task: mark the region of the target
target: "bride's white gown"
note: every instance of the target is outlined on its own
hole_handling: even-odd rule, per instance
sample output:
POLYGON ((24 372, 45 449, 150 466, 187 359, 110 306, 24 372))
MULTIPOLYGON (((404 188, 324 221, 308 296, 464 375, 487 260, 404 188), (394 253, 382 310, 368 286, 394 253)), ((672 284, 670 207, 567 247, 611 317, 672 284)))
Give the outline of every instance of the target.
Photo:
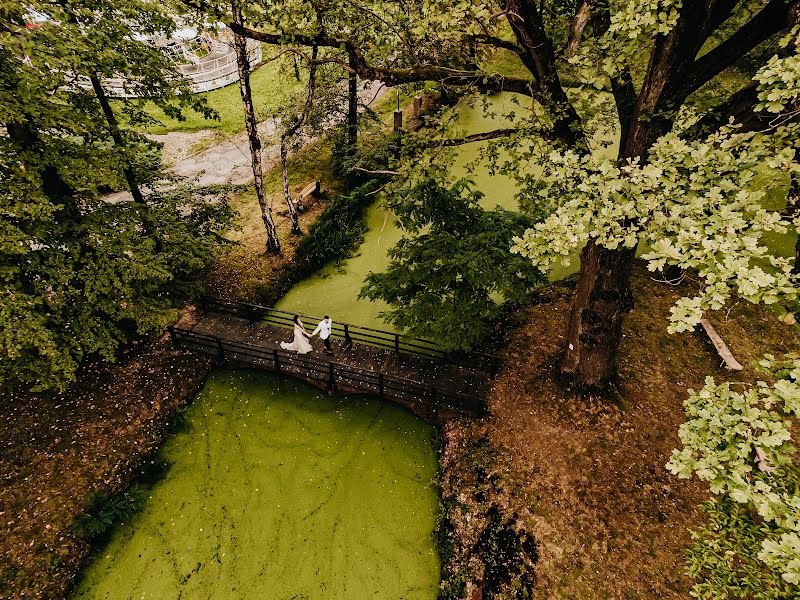
POLYGON ((306 337, 303 330, 300 326, 296 325, 294 327, 294 338, 291 343, 285 342, 281 342, 280 345, 284 350, 289 350, 298 352, 300 354, 305 354, 312 351, 313 349, 310 343, 306 337))

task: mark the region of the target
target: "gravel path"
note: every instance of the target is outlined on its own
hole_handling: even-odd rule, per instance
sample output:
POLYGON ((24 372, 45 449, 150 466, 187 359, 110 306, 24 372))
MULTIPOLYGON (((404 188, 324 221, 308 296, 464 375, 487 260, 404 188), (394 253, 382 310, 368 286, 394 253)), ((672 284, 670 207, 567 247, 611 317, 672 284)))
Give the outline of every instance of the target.
MULTIPOLYGON (((150 137, 165 144, 164 160, 172 172, 178 175, 191 178, 197 177, 199 185, 203 186, 220 184, 246 184, 253 180, 248 139, 246 132, 213 145, 199 152, 187 155, 181 153, 213 135, 214 131, 202 131, 191 134, 176 132, 150 137)), ((271 120, 259 123, 258 127, 262 142, 262 161, 266 171, 279 161, 280 149, 275 136, 275 126, 271 120)), ((362 102, 375 101, 386 93, 387 88, 380 83, 364 82, 359 93, 362 102)), ((314 139, 308 138, 306 143, 314 139)))

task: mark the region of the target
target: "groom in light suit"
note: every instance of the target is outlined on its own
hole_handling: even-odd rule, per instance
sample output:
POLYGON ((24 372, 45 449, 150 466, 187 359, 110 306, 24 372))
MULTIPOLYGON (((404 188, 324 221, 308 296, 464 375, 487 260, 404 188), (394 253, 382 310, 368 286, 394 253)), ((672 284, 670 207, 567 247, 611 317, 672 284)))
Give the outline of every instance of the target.
POLYGON ((323 319, 317 326, 311 335, 313 336, 317 334, 322 339, 326 355, 333 355, 330 338, 332 326, 332 322, 329 316, 325 315, 323 319))

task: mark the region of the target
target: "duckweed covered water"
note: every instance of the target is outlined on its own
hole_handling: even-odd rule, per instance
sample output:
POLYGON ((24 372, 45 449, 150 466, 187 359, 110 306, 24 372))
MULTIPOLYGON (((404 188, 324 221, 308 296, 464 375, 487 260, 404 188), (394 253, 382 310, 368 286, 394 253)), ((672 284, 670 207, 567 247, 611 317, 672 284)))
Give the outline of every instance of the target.
MULTIPOLYGON (((295 285, 277 304, 278 309, 316 316, 330 315, 332 319, 386 330, 392 328, 379 317, 379 313, 387 309, 387 304, 356 298, 368 273, 385 271, 389 261, 387 251, 398 242, 402 235, 394 217, 380 200, 366 210, 367 231, 363 242, 355 256, 335 265, 330 265, 295 285)), ((485 194, 481 205, 488 209, 499 206, 508 210, 516 210, 516 184, 510 178, 500 175, 491 175, 486 165, 473 166, 473 162, 484 144, 472 144, 459 150, 453 168, 453 177, 465 176, 474 180, 476 188, 485 194)), ((481 107, 465 104, 460 107, 459 130, 469 134, 483 132, 501 126, 485 115, 481 107)), ((514 94, 494 95, 489 101, 496 113, 521 109, 513 102, 514 94)))
POLYGON ((189 411, 191 429, 172 438, 162 447, 163 457, 173 464, 165 478, 154 487, 143 511, 117 531, 83 575, 71 598, 234 599, 434 599, 438 585, 439 563, 432 537, 437 510, 437 492, 433 482, 437 463, 430 439, 432 428, 402 408, 373 398, 328 397, 309 385, 260 372, 216 370, 189 411))

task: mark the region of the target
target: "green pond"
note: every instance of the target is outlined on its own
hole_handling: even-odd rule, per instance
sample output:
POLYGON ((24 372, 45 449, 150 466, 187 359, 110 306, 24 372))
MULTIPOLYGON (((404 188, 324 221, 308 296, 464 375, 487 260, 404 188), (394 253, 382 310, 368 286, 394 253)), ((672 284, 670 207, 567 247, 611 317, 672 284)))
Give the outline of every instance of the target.
POLYGON ((163 457, 172 464, 164 479, 153 486, 143 511, 119 528, 84 572, 71 598, 232 599, 435 599, 439 579, 439 562, 432 536, 439 502, 435 481, 437 459, 431 443, 432 428, 401 407, 377 399, 343 396, 329 397, 309 385, 261 372, 217 369, 211 375, 189 411, 190 429, 171 438, 162 448, 163 457))
MULTIPOLYGON (((402 232, 382 201, 378 201, 366 210, 367 231, 363 242, 356 255, 338 264, 332 264, 294 286, 277 305, 279 309, 320 317, 327 313, 335 320, 383 329, 391 329, 378 314, 387 308, 385 304, 356 298, 367 273, 384 271, 388 263, 387 251, 401 238, 402 232)), ((501 175, 491 175, 486 165, 472 165, 485 143, 459 148, 452 173, 454 177, 466 176, 474 180, 477 189, 485 193, 482 204, 487 210, 498 206, 510 210, 517 210, 516 186, 513 180, 501 175)), ((501 126, 479 106, 464 104, 460 108, 458 128, 461 133, 477 133, 491 130, 501 126)), ((515 94, 499 94, 488 100, 496 114, 514 110, 520 113, 522 109, 515 102, 515 94)))
MULTIPOLYGON (((439 562, 432 536, 439 502, 435 481, 437 461, 431 442, 432 428, 401 408, 374 398, 330 397, 301 382, 259 372, 216 370, 188 412, 191 428, 166 442, 161 453, 172 465, 165 478, 154 486, 143 511, 119 529, 83 573, 72 598, 130 598, 399 599, 435 599, 439 578, 439 562)), ((379 200, 366 211, 368 230, 358 254, 299 283, 279 302, 278 308, 386 329, 378 314, 385 306, 356 298, 368 272, 385 270, 388 251, 402 236, 392 216, 379 200)), ((472 165, 481 147, 475 144, 459 149, 452 176, 468 175, 484 193, 483 206, 516 209, 514 181, 491 175, 486 167, 472 165)), ((461 106, 459 130, 474 133, 504 126, 483 114, 481 107, 461 106)), ((793 236, 777 236, 769 242, 783 253, 792 254, 793 236)), ((496 109, 514 108, 512 94, 501 94, 490 99, 496 109)), ((766 203, 785 202, 785 190, 773 189, 766 203)), ((555 280, 569 274, 578 264, 550 274, 555 280)))

